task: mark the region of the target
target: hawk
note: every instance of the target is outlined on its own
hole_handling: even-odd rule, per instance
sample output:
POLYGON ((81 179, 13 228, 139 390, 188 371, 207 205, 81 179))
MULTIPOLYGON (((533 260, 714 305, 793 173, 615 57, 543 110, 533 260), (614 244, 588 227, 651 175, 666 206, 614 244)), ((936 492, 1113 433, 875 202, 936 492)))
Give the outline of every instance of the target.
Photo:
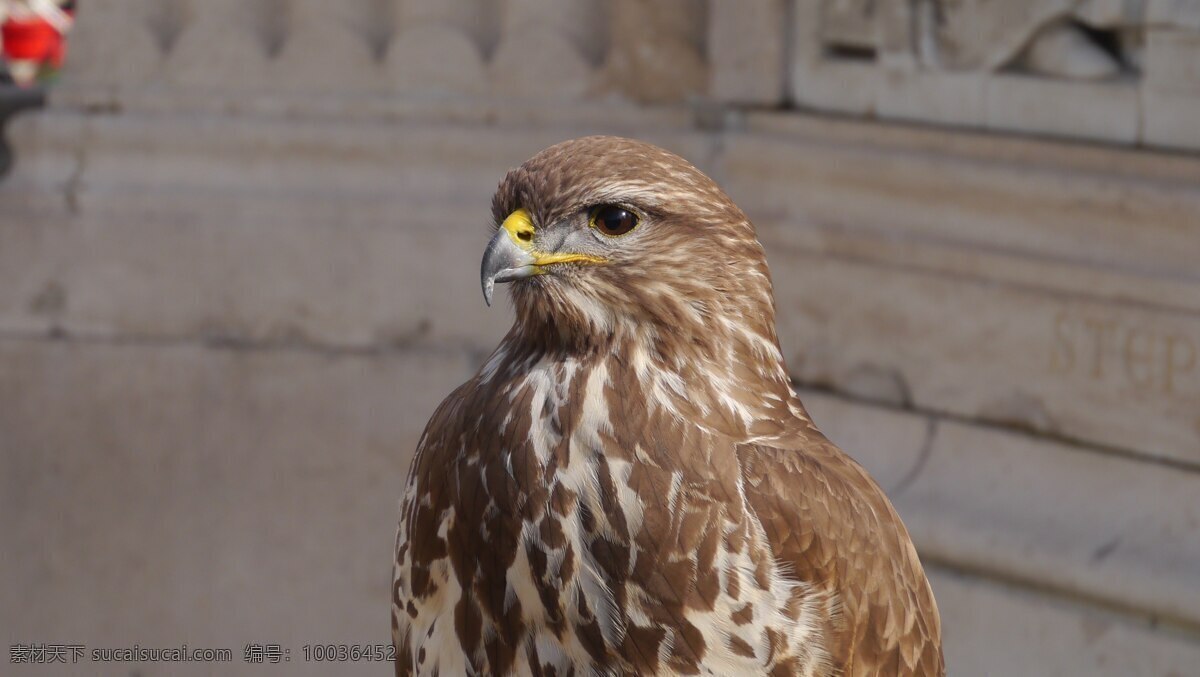
POLYGON ((775 331, 773 291, 764 254, 751 222, 712 180, 682 158, 652 145, 616 137, 585 137, 547 148, 504 177, 493 200, 494 233, 483 255, 481 278, 489 305, 495 283, 510 283, 516 319, 508 334, 474 377, 454 391, 436 410, 418 445, 403 496, 395 557, 392 616, 397 675, 430 675, 943 675, 939 614, 918 555, 897 513, 869 474, 817 430, 792 389, 775 331))

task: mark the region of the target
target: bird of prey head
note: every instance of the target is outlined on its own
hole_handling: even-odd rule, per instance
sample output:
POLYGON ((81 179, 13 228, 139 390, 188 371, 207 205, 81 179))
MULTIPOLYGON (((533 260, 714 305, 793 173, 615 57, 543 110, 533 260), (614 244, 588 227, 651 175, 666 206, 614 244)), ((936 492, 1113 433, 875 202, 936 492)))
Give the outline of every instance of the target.
POLYGON ((495 282, 511 282, 518 320, 527 337, 581 347, 634 331, 680 337, 709 336, 735 322, 753 324, 767 343, 775 343, 771 288, 763 253, 748 219, 711 179, 680 157, 652 145, 623 138, 595 136, 571 140, 549 147, 506 175, 492 201, 496 232, 485 252, 481 273, 484 295, 490 304, 495 282))

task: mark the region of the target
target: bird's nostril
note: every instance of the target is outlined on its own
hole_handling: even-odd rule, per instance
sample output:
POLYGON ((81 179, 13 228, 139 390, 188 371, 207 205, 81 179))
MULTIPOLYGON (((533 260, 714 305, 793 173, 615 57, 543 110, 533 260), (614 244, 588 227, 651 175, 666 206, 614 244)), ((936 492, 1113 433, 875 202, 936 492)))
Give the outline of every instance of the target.
POLYGON ((531 241, 533 235, 532 231, 522 230, 517 232, 517 237, 521 240, 526 242, 531 241))

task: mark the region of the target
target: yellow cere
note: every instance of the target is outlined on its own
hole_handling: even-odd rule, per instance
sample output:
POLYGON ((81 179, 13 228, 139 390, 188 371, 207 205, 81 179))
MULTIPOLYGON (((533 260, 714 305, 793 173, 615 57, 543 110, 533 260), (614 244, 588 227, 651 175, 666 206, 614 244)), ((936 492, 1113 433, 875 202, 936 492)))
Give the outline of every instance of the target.
POLYGON ((524 208, 513 211, 504 221, 501 227, 508 232, 511 239, 522 249, 531 250, 533 235, 535 230, 529 214, 524 208))
POLYGON ((505 219, 501 226, 504 230, 508 232, 511 239, 515 244, 535 257, 534 265, 538 267, 561 263, 577 262, 588 263, 605 263, 606 259, 597 256, 579 253, 546 253, 535 251, 533 247, 533 237, 535 230, 529 214, 526 209, 522 208, 514 211, 505 219))

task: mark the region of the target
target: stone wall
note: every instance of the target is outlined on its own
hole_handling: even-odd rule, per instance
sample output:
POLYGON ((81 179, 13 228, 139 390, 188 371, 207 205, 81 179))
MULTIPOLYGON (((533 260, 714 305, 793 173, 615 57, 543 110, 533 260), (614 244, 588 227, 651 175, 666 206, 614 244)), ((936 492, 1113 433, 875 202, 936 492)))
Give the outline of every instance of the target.
MULTIPOLYGON (((46 110, 13 119, 8 130, 18 163, 0 185, 0 529, 6 544, 0 614, 5 641, 233 648, 232 675, 269 670, 240 661, 246 642, 281 643, 299 674, 330 674, 330 666, 303 662, 304 643, 387 643, 388 585, 396 503, 417 435, 439 400, 470 374, 512 321, 508 310, 484 308, 476 280, 492 191, 504 171, 553 141, 594 132, 629 134, 675 149, 715 177, 756 222, 775 278, 781 336, 789 366, 818 424, 873 472, 895 501, 928 564, 944 619, 951 675, 1189 675, 1200 665, 1200 235, 1200 160, 1192 118, 1194 4, 1071 2, 1010 4, 1012 16, 988 17, 986 2, 550 1, 95 0, 82 4, 69 69, 46 110), (1120 72, 1084 77, 1025 66, 1039 41, 1079 42, 1120 38, 1120 72), (952 130, 940 124, 1099 138, 1102 144, 952 130), (1004 59, 960 37, 989 28, 1004 59), (871 115, 931 123, 918 127, 853 118, 871 115)), ((146 665, 137 674, 209 674, 213 666, 146 665)), ((46 666, 9 666, 5 674, 57 674, 46 666)), ((333 672, 382 674, 362 662, 333 672)), ((127 675, 134 666, 104 665, 105 673, 127 675)))

